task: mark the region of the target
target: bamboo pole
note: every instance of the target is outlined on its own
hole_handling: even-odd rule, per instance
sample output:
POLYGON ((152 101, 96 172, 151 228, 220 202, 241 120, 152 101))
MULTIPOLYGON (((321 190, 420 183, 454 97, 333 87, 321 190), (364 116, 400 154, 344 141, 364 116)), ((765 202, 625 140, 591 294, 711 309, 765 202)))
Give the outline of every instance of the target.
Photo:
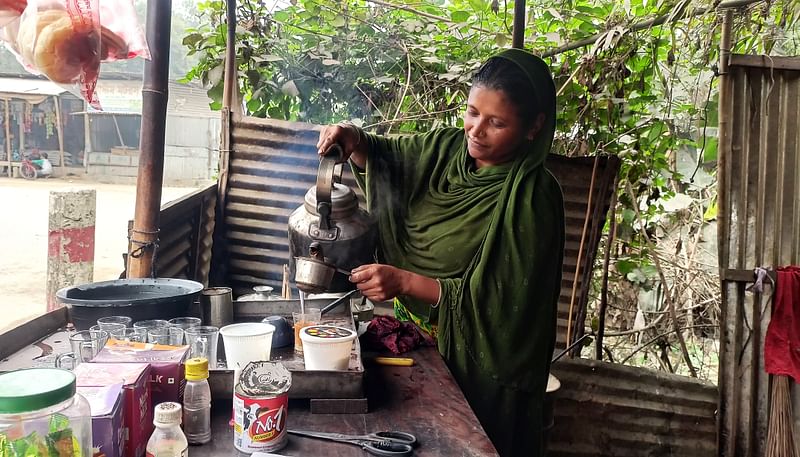
MULTIPOLYGON (((728 190, 731 139, 730 130, 730 95, 729 66, 730 52, 733 39, 732 35, 733 13, 730 9, 723 12, 721 28, 719 59, 719 74, 718 133, 719 139, 718 146, 717 201, 718 213, 717 220, 719 278, 724 278, 723 272, 728 268, 730 259, 728 190)), ((733 455, 739 432, 737 403, 729 396, 730 388, 728 382, 736 383, 735 379, 728 380, 722 373, 721 368, 719 377, 720 403, 723 407, 717 425, 717 443, 718 455, 733 455)), ((721 283, 722 303, 720 321, 721 325, 720 340, 731 338, 729 345, 735 341, 735 330, 731 335, 726 329, 728 316, 726 303, 728 294, 727 285, 723 279, 721 283)), ((724 367, 737 362, 723 349, 720 353, 719 367, 724 367)))
POLYGON ((718 132, 719 137, 718 174, 718 243, 720 251, 720 277, 722 277, 722 270, 728 267, 729 254, 728 247, 728 191, 729 167, 731 148, 730 115, 731 103, 730 90, 729 63, 732 41, 732 31, 733 13, 730 9, 723 13, 720 48, 719 75, 718 132))
POLYGON ((65 167, 64 147, 63 132, 63 127, 61 117, 61 112, 60 97, 56 95, 54 98, 55 109, 57 126, 57 131, 59 146, 59 153, 60 167, 63 171, 65 167))
POLYGON ((524 49, 525 28, 526 18, 526 0, 515 0, 514 9, 512 45, 513 48, 524 49))
POLYGON ((137 193, 133 227, 130 232, 131 249, 128 256, 127 277, 133 278, 155 277, 155 257, 158 246, 158 237, 163 175, 166 116, 168 97, 168 89, 170 34, 172 0, 148 0, 147 9, 147 40, 150 47, 152 61, 145 61, 140 146, 140 152, 137 181, 137 193))
POLYGON ((238 88, 238 69, 236 63, 236 37, 235 33, 237 21, 236 20, 236 0, 227 0, 226 5, 226 20, 228 25, 227 30, 225 61, 225 68, 223 84, 223 108, 227 108, 238 114, 241 114, 241 107, 239 103, 238 88))

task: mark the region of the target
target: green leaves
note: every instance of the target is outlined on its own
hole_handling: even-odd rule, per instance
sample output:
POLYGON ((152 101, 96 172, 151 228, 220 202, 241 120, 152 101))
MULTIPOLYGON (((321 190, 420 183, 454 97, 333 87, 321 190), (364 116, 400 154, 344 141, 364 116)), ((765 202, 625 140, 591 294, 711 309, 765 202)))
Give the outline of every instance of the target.
POLYGON ((338 28, 343 27, 346 25, 346 20, 344 16, 338 15, 332 20, 331 25, 338 28))
POLYGON ((470 13, 466 11, 460 10, 456 11, 451 12, 451 18, 453 22, 458 23, 465 23, 469 20, 470 16, 470 13))

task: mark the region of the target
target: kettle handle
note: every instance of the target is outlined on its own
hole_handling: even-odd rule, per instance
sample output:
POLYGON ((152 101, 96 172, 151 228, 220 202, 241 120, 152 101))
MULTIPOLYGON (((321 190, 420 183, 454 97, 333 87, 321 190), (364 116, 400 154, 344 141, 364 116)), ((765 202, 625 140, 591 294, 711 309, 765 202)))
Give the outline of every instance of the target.
POLYGON ((331 228, 330 217, 332 209, 331 196, 334 183, 336 165, 345 154, 339 144, 334 143, 328 150, 326 154, 321 157, 317 176, 316 187, 316 209, 320 216, 320 221, 319 225, 321 229, 327 230, 331 228))

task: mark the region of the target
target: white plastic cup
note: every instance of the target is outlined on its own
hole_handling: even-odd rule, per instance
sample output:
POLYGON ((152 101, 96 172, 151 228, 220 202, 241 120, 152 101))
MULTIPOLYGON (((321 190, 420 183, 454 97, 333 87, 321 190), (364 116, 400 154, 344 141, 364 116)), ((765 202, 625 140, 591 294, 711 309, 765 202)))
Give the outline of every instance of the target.
POLYGON ((348 369, 353 342, 357 336, 356 332, 346 328, 327 325, 314 325, 301 329, 300 336, 303 343, 305 370, 330 370, 343 371, 348 369))
POLYGON ((246 367, 248 363, 256 361, 270 361, 272 338, 275 328, 270 324, 257 322, 259 323, 241 323, 224 326, 219 331, 223 338, 226 358, 228 369, 234 369, 238 363, 240 367, 246 367))

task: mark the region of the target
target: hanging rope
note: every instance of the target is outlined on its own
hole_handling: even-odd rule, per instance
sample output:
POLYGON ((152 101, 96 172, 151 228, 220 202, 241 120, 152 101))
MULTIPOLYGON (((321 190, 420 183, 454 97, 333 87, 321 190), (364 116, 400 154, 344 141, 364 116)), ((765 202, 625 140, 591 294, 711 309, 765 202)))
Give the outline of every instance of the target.
POLYGON ((159 240, 158 236, 161 230, 149 231, 143 231, 132 229, 130 228, 128 237, 129 243, 133 248, 129 254, 130 257, 137 258, 141 258, 147 250, 152 250, 152 256, 150 278, 156 278, 156 268, 157 252, 159 245, 159 240), (137 239, 136 235, 145 235, 139 238, 155 238, 150 241, 144 241, 137 239))

